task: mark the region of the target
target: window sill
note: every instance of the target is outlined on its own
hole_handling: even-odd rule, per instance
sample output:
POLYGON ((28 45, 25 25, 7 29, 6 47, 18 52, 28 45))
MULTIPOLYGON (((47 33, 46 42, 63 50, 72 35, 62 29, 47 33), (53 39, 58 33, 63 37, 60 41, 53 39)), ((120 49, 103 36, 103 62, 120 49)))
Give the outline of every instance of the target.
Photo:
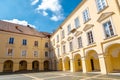
POLYGON ((94 41, 93 43, 90 43, 86 46, 90 46, 96 44, 94 41))
POLYGON ((114 36, 107 37, 103 40, 106 40, 117 36, 119 35, 112 35, 114 36))
POLYGON ((110 6, 106 6, 105 8, 97 12, 99 13, 96 14, 99 14, 108 8, 110 6))
POLYGON ((83 23, 85 24, 91 20, 91 18, 88 19, 88 20, 83 23))

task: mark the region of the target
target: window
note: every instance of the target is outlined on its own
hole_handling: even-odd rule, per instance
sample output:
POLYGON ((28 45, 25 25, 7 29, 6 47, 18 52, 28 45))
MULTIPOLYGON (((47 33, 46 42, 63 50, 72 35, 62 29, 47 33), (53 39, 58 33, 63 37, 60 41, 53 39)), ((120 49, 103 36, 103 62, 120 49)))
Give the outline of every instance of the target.
POLYGON ((87 34, 88 39, 88 43, 91 44, 94 42, 92 31, 89 31, 87 34))
POLYGON ((57 35, 57 42, 59 42, 59 35, 57 35))
POLYGON ((65 34, 63 29, 62 34, 62 39, 65 38, 65 34))
POLYGON ((48 57, 48 52, 46 50, 45 55, 45 57, 48 57))
POLYGON ((71 52, 73 50, 73 46, 72 42, 69 42, 69 47, 71 52))
POLYGON ((89 12, 87 8, 86 10, 83 11, 83 16, 84 22, 86 22, 90 20, 89 12))
POLYGON ((55 43, 55 39, 53 39, 52 44, 54 47, 55 43))
POLYGON ((27 45, 27 40, 25 39, 23 39, 23 43, 21 44, 26 45, 27 45))
POLYGON ((22 56, 26 56, 26 52, 28 52, 26 50, 22 50, 22 56))
POLYGON ((74 20, 75 22, 75 26, 76 28, 80 26, 79 18, 78 17, 74 20))
POLYGON ((9 44, 14 44, 14 38, 12 37, 10 38, 9 39, 9 44))
POLYGON ((57 48, 57 53, 59 57, 60 55, 59 48, 57 48))
POLYGON ((34 51, 34 57, 38 57, 38 51, 34 51))
POLYGON ((66 51, 66 48, 64 44, 63 46, 63 53, 67 52, 66 51))
POLYGON ((98 11, 100 11, 104 9, 107 5, 106 0, 96 0, 97 7, 98 11))
POLYGON ((71 25, 69 24, 67 28, 68 30, 68 35, 70 33, 71 29, 71 25))
POLYGON ((111 23, 111 21, 109 21, 103 24, 106 37, 110 37, 114 35, 113 27, 111 23))
POLYGON ((45 48, 48 48, 49 46, 47 41, 45 44, 45 48))
POLYGON ((8 56, 12 56, 13 54, 13 49, 9 48, 7 54, 8 56))
POLYGON ((34 44, 34 46, 38 47, 38 41, 35 41, 34 44))
POLYGON ((78 39, 78 48, 81 48, 82 46, 82 38, 80 36, 78 39))

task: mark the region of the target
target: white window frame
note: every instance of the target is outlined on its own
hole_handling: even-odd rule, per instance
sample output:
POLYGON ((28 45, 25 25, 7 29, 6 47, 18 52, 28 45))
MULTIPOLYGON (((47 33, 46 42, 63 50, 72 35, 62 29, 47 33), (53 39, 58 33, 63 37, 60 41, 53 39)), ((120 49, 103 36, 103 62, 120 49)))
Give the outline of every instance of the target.
POLYGON ((83 18, 84 23, 88 22, 90 20, 90 16, 89 9, 87 8, 82 12, 83 18))
POLYGON ((68 35, 70 33, 71 29, 71 25, 70 23, 67 27, 68 35))
POLYGON ((27 50, 22 50, 21 52, 21 56, 24 57, 26 57, 27 56, 27 50), (23 54, 23 51, 25 51, 26 53, 23 54))
POLYGON ((78 37, 77 38, 77 44, 78 42, 77 46, 78 44, 78 48, 82 48, 83 46, 82 36, 80 36, 78 37), (78 39, 81 38, 81 39, 80 43, 78 39), (81 42, 81 46, 80 44, 81 42))
POLYGON ((59 42, 59 33, 57 36, 57 42, 59 42))
POLYGON ((61 31, 62 37, 63 40, 65 37, 65 30, 63 30, 61 31))
POLYGON ((66 53, 66 46, 65 43, 62 47, 63 53, 66 53))
POLYGON ((96 0, 96 2, 97 10, 100 11, 104 9, 108 6, 107 1, 105 0, 104 1, 105 6, 104 6, 102 1, 104 0, 96 0))
POLYGON ((38 51, 37 50, 33 52, 34 57, 38 57, 38 51), (37 52, 37 55, 35 55, 36 53, 34 52, 37 52))
POLYGON ((80 27, 80 21, 79 17, 77 17, 74 19, 75 27, 75 28, 80 27))
POLYGON ((14 50, 13 48, 7 48, 7 56, 13 56, 14 50), (12 51, 11 55, 8 54, 8 49, 12 49, 12 51))
POLYGON ((93 30, 90 30, 86 32, 88 43, 88 45, 93 44, 95 42, 94 33, 93 35, 93 30), (92 35, 93 41, 91 41, 91 35, 90 38, 90 42, 89 40, 88 33, 91 32, 92 32, 92 35))
POLYGON ((69 44, 69 51, 73 51, 73 41, 70 41, 69 44))

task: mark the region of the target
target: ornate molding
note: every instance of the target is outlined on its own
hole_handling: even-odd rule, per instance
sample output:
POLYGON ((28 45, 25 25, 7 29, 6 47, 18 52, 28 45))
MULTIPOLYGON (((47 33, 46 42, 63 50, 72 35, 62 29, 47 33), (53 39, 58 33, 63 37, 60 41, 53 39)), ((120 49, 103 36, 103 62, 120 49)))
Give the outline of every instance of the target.
POLYGON ((67 40, 69 41, 73 39, 74 38, 70 36, 70 38, 69 36, 67 40))
POLYGON ((76 31, 75 35, 76 37, 83 33, 82 31, 76 31))
POLYGON ((84 28, 83 27, 83 31, 86 31, 94 26, 93 24, 86 24, 84 28))
POLYGON ((113 15, 115 13, 113 12, 105 12, 107 13, 102 13, 98 19, 96 20, 99 22, 100 22, 109 17, 113 15))

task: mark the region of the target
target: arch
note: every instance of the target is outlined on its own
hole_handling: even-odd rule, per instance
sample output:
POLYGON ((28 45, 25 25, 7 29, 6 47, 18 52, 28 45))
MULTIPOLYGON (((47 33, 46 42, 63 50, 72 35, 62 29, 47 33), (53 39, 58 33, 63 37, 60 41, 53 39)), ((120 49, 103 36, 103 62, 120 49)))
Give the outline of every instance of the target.
POLYGON ((63 70, 62 59, 59 59, 58 64, 58 70, 62 71, 63 70))
POLYGON ((86 57, 86 61, 87 71, 90 72, 96 71, 100 71, 100 65, 98 56, 96 51, 95 50, 91 50, 87 52, 86 57))
POLYGON ((48 71, 49 69, 49 61, 47 60, 45 61, 44 62, 44 71, 48 71))
POLYGON ((69 57, 65 57, 64 62, 65 68, 64 66, 65 70, 65 71, 70 70, 70 58, 69 57))
POLYGON ((13 70, 13 61, 9 60, 8 60, 4 62, 3 71, 4 72, 12 72, 13 70))
POLYGON ((27 62, 23 60, 24 61, 20 61, 19 64, 19 70, 27 70, 27 62))
POLYGON ((39 68, 39 61, 33 61, 32 64, 32 70, 36 70, 35 71, 37 70, 38 72, 39 68))
POLYGON ((105 57, 106 55, 105 59, 107 68, 107 72, 110 73, 116 72, 120 73, 120 44, 111 44, 113 45, 109 45, 105 50, 106 50, 105 53, 105 57))
POLYGON ((75 71, 82 71, 82 66, 81 55, 79 54, 75 54, 74 57, 74 61, 75 71))

